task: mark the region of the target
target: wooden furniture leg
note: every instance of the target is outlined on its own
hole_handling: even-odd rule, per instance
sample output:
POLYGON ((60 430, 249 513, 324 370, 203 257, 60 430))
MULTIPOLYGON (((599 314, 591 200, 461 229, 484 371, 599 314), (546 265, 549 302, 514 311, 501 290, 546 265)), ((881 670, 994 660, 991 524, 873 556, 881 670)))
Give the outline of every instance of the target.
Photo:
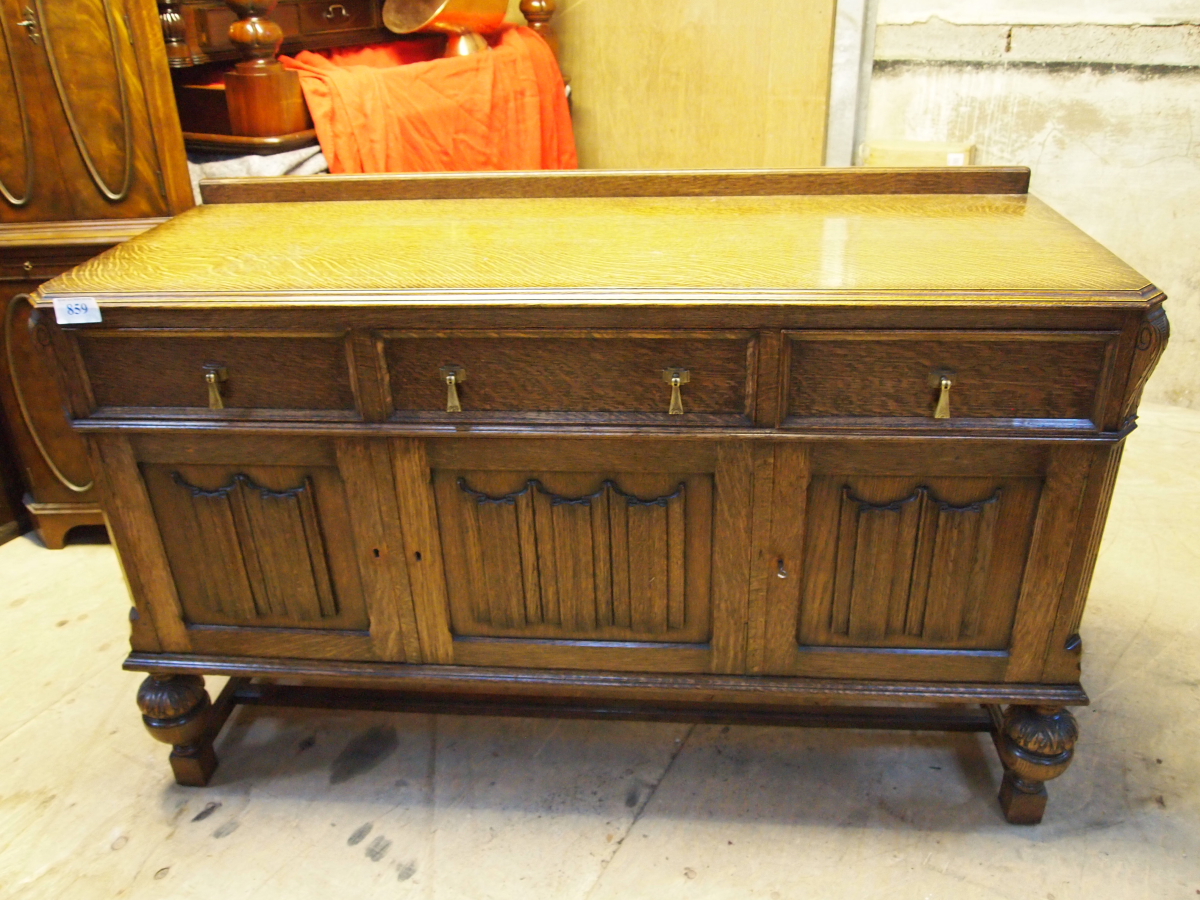
POLYGON ((998 708, 993 707, 993 715, 1000 717, 993 734, 1005 772, 999 795, 1000 803, 1008 823, 1031 825, 1041 823, 1048 798, 1044 782, 1062 775, 1070 765, 1078 735, 1078 725, 1070 711, 1064 707, 1012 705, 1000 716, 998 708))
POLYGON ((190 675, 151 674, 142 682, 137 695, 137 702, 149 733, 157 740, 173 745, 170 761, 177 783, 188 786, 203 786, 207 784, 218 764, 213 745, 215 730, 211 727, 213 707, 201 676, 190 675))
POLYGON ((99 505, 78 503, 38 503, 26 494, 24 504, 33 522, 34 527, 47 549, 58 550, 65 548, 67 536, 72 529, 82 526, 102 526, 106 525, 103 513, 99 505))

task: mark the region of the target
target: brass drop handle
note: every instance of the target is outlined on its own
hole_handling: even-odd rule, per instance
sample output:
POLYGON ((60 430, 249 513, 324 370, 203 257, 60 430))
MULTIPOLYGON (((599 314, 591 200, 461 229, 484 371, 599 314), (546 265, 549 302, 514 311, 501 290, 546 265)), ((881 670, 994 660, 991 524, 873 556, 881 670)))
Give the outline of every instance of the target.
POLYGON ((443 366, 439 369, 440 375, 447 387, 447 393, 446 412, 451 413, 461 413, 462 409, 458 393, 457 386, 466 380, 466 369, 460 366, 450 365, 452 366, 443 366))
POLYGON ((686 368, 670 367, 663 370, 662 375, 663 381, 671 385, 671 395, 668 413, 672 415, 682 415, 684 411, 681 394, 681 385, 689 383, 690 379, 690 372, 686 368))
POLYGON ((228 375, 226 367, 216 364, 208 364, 204 366, 206 384, 208 391, 208 405, 211 410, 220 410, 225 408, 224 399, 222 394, 221 385, 227 381, 228 375))
POLYGON ((18 27, 25 29, 28 38, 36 45, 40 42, 41 36, 36 12, 32 6, 27 6, 24 11, 25 19, 16 23, 18 27))
POLYGON ((939 394, 934 414, 934 419, 948 419, 951 417, 950 406, 950 392, 953 385, 952 378, 947 374, 942 373, 939 377, 939 394))
POLYGON ((344 19, 351 18, 345 7, 341 4, 331 4, 324 13, 324 17, 331 22, 338 13, 334 11, 340 11, 340 16, 344 19))

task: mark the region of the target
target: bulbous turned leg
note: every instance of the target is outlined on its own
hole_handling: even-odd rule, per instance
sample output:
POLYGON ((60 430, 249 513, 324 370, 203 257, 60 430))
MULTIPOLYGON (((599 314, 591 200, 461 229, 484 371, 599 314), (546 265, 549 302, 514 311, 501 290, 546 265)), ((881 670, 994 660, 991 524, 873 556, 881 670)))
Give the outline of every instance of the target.
POLYGON ((1037 824, 1041 822, 1047 802, 1047 795, 1044 782, 1062 775, 1070 765, 1078 735, 1078 727, 1074 716, 1064 707, 1015 705, 1008 707, 1003 716, 996 743, 1005 771, 999 799, 1007 821, 1013 824, 1037 824))
POLYGON ((157 740, 173 745, 170 760, 176 782, 188 786, 203 786, 207 784, 217 766, 210 727, 212 705, 202 677, 195 675, 151 674, 138 689, 137 702, 148 731, 157 740))

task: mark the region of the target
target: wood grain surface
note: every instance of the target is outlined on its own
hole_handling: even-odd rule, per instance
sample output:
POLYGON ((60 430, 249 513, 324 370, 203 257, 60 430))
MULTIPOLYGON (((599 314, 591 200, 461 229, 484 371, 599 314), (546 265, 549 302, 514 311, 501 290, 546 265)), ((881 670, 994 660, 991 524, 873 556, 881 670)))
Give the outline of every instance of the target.
POLYGON ((732 299, 763 299, 761 293, 916 291, 1105 294, 1142 291, 1147 280, 1033 197, 1013 196, 889 196, 693 197, 347 202, 200 206, 46 284, 41 296, 120 294, 132 302, 157 303, 234 303, 239 295, 268 295, 284 303, 329 302, 331 292, 431 299, 438 292, 488 291, 490 301, 542 302, 559 291, 578 291, 619 302, 655 292, 726 291, 732 299), (232 250, 253 243, 253 256, 232 250))
POLYGON ((575 197, 751 196, 865 194, 1027 194, 1031 171, 1024 167, 955 167, 906 169, 869 168, 612 170, 547 170, 520 172, 407 173, 223 178, 202 181, 200 187, 205 204, 357 200, 472 199, 575 197))
POLYGON ((911 679, 793 678, 695 673, 674 674, 580 671, 421 665, 385 667, 319 659, 247 659, 215 654, 195 654, 136 652, 127 657, 123 668, 133 671, 194 672, 275 678, 302 677, 310 683, 442 690, 447 692, 496 691, 515 696, 642 697, 685 700, 699 692, 710 702, 743 703, 754 706, 794 703, 802 699, 820 702, 858 700, 881 702, 1003 703, 1014 702, 1088 705, 1088 696, 1078 684, 1031 684, 968 682, 949 684, 911 679))

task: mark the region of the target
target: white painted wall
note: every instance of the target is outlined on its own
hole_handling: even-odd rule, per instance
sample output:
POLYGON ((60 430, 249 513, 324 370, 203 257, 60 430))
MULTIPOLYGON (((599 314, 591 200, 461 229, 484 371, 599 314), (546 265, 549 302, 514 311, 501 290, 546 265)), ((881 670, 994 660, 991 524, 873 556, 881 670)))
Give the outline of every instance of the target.
POLYGON ((957 24, 1069 24, 1164 25, 1200 23, 1200 3, 1195 0, 879 0, 878 19, 879 24, 909 24, 923 22, 934 16, 957 24))

